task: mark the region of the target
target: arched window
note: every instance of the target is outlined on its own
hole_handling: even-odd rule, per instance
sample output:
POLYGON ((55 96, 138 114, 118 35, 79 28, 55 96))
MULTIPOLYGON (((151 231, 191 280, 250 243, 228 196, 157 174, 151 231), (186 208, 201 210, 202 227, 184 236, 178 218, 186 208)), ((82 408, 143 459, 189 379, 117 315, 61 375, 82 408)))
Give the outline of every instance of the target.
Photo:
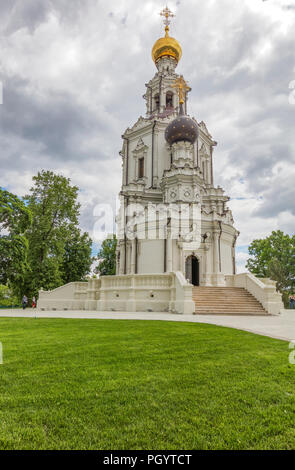
POLYGON ((173 108, 173 93, 171 92, 167 92, 166 97, 166 108, 173 108))

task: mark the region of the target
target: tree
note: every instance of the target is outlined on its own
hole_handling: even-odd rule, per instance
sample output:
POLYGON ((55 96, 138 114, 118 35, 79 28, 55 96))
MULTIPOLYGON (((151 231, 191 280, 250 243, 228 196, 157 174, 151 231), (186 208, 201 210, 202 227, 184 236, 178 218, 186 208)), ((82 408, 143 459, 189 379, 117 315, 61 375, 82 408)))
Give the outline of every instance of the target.
POLYGON ((289 293, 293 292, 295 288, 295 235, 291 236, 280 231, 273 231, 272 234, 264 239, 258 239, 253 241, 249 247, 249 253, 251 257, 247 262, 246 267, 251 272, 259 277, 269 277, 276 281, 277 281, 277 288, 283 295, 284 302, 286 302, 289 293))
POLYGON ((23 201, 13 194, 0 188, 0 283, 5 285, 9 283, 17 295, 21 296, 25 276, 29 268, 27 257, 28 255, 28 241, 25 234, 26 230, 30 227, 32 219, 30 210, 26 206, 23 201))
POLYGON ((11 289, 5 285, 1 285, 0 283, 0 306, 3 307, 10 307, 19 305, 19 300, 13 293, 11 289))
POLYGON ((117 239, 115 234, 113 234, 113 237, 105 240, 102 243, 101 249, 99 251, 97 257, 99 263, 95 270, 95 272, 100 274, 101 276, 106 275, 116 275, 116 255, 117 239))
POLYGON ((61 266, 63 282, 66 283, 84 280, 86 275, 90 273, 91 266, 93 259, 91 256, 92 248, 92 241, 87 233, 81 234, 80 230, 75 227, 66 242, 65 242, 62 265, 61 266))
MULTIPOLYGON (((34 185, 30 190, 30 194, 25 197, 33 218, 32 226, 27 233, 29 244, 29 260, 31 271, 26 278, 27 295, 36 295, 41 287, 49 291, 63 284, 65 279, 71 279, 70 268, 65 265, 66 261, 65 249, 70 250, 72 254, 69 258, 73 259, 74 243, 77 238, 78 228, 78 221, 80 205, 77 201, 78 187, 70 185, 70 179, 49 171, 43 171, 33 178, 34 185)), ((82 243, 89 243, 86 234, 82 243)), ((91 258, 87 249, 84 254, 86 258, 86 251, 89 255, 88 262, 91 258)), ((83 277, 81 266, 78 273, 83 277)))

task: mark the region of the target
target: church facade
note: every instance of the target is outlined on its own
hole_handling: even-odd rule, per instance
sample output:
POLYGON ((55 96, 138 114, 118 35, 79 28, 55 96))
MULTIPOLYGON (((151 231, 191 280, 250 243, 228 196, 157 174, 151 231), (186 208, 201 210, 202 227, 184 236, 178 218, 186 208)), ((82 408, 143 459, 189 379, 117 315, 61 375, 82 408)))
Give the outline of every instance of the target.
POLYGON ((238 232, 234 227, 233 215, 227 205, 229 199, 221 188, 214 185, 213 154, 216 143, 207 129, 206 124, 188 116, 189 101, 187 96, 190 89, 182 77, 175 72, 181 56, 181 48, 178 42, 169 36, 169 10, 165 9, 165 36, 157 41, 151 53, 157 69, 154 77, 147 83, 144 97, 146 108, 146 117, 140 117, 134 125, 123 133, 122 164, 121 212, 118 218, 118 229, 117 274, 139 274, 166 273, 179 271, 194 285, 214 286, 226 284, 224 275, 235 274, 235 248, 238 232), (170 124, 172 133, 167 140, 167 129, 170 124))
POLYGON ((156 41, 152 50, 152 56, 157 70, 153 78, 147 83, 144 97, 147 113, 123 133, 123 145, 120 153, 122 160, 122 184, 120 194, 120 210, 117 217, 118 239, 116 258, 116 275, 89 279, 85 282, 74 282, 47 292, 43 290, 39 291, 38 308, 44 310, 81 310, 131 312, 169 312, 185 314, 204 313, 263 315, 268 314, 278 314, 283 305, 274 282, 268 279, 258 279, 250 273, 236 274, 235 249, 238 232, 234 225, 232 214, 227 204, 229 200, 222 188, 214 185, 213 153, 217 144, 209 132, 205 123, 189 116, 188 83, 176 71, 182 52, 180 44, 169 35, 170 12, 167 8, 161 13, 164 17, 165 35, 156 41))

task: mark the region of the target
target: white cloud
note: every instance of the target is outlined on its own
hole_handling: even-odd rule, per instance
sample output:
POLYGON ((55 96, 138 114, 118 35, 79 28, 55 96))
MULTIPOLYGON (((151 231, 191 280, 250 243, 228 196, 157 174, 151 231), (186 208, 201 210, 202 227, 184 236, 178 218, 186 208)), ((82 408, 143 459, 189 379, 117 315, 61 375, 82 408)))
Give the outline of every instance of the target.
POLYGON ((239 252, 237 253, 236 254, 236 265, 237 273, 241 273, 246 271, 245 265, 249 257, 248 253, 239 252))
MULTIPOLYGON (((125 0, 120 1, 72 0, 70 9, 68 0, 13 1, 0 5, 1 57, 0 71, 4 86, 4 104, 0 106, 1 184, 22 196, 29 190, 32 175, 42 168, 62 172, 81 188, 80 198, 82 205, 81 221, 83 228, 91 230, 93 225, 92 208, 99 202, 113 203, 120 189, 121 179, 121 160, 118 153, 121 147, 121 134, 145 112, 143 96, 146 83, 156 71, 150 55, 152 46, 163 30, 158 12, 164 6, 160 0, 141 1, 125 0)), ((238 0, 213 0, 196 4, 194 0, 183 2, 170 1, 169 7, 177 11, 177 17, 171 26, 171 34, 179 40, 183 49, 183 57, 177 69, 190 82, 189 113, 206 122, 210 131, 219 144, 214 154, 215 183, 220 184, 233 199, 230 204, 240 235, 238 245, 247 245, 255 238, 264 237, 277 228, 294 233, 295 123, 295 107, 288 103, 289 84, 295 77, 294 36, 295 14, 288 0, 238 0)))

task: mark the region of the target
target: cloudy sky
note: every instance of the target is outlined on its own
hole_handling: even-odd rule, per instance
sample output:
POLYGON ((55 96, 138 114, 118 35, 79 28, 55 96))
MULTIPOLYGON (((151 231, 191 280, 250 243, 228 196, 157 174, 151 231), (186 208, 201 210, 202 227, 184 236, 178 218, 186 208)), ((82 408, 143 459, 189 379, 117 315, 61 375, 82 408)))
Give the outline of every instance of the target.
MULTIPOLYGON (((145 85, 156 71, 150 55, 152 46, 163 30, 159 12, 165 5, 165 0, 1 0, 0 7, 0 78, 3 84, 3 103, 0 107, 0 185, 21 196, 29 190, 32 176, 42 169, 52 169, 69 177, 79 186, 82 206, 81 222, 82 228, 91 232, 95 221, 93 210, 97 203, 114 203, 121 184, 121 134, 145 112, 144 99, 145 85)), ((183 49, 183 56, 177 70, 186 78, 192 88, 189 100, 189 114, 205 121, 218 146, 214 153, 215 183, 223 187, 231 198, 231 206, 237 227, 241 233, 238 243, 238 264, 241 271, 247 256, 247 246, 254 238, 267 236, 272 230, 280 229, 291 234, 295 230, 295 0, 174 0, 167 4, 177 15, 171 27, 171 34, 178 39, 183 49)))

